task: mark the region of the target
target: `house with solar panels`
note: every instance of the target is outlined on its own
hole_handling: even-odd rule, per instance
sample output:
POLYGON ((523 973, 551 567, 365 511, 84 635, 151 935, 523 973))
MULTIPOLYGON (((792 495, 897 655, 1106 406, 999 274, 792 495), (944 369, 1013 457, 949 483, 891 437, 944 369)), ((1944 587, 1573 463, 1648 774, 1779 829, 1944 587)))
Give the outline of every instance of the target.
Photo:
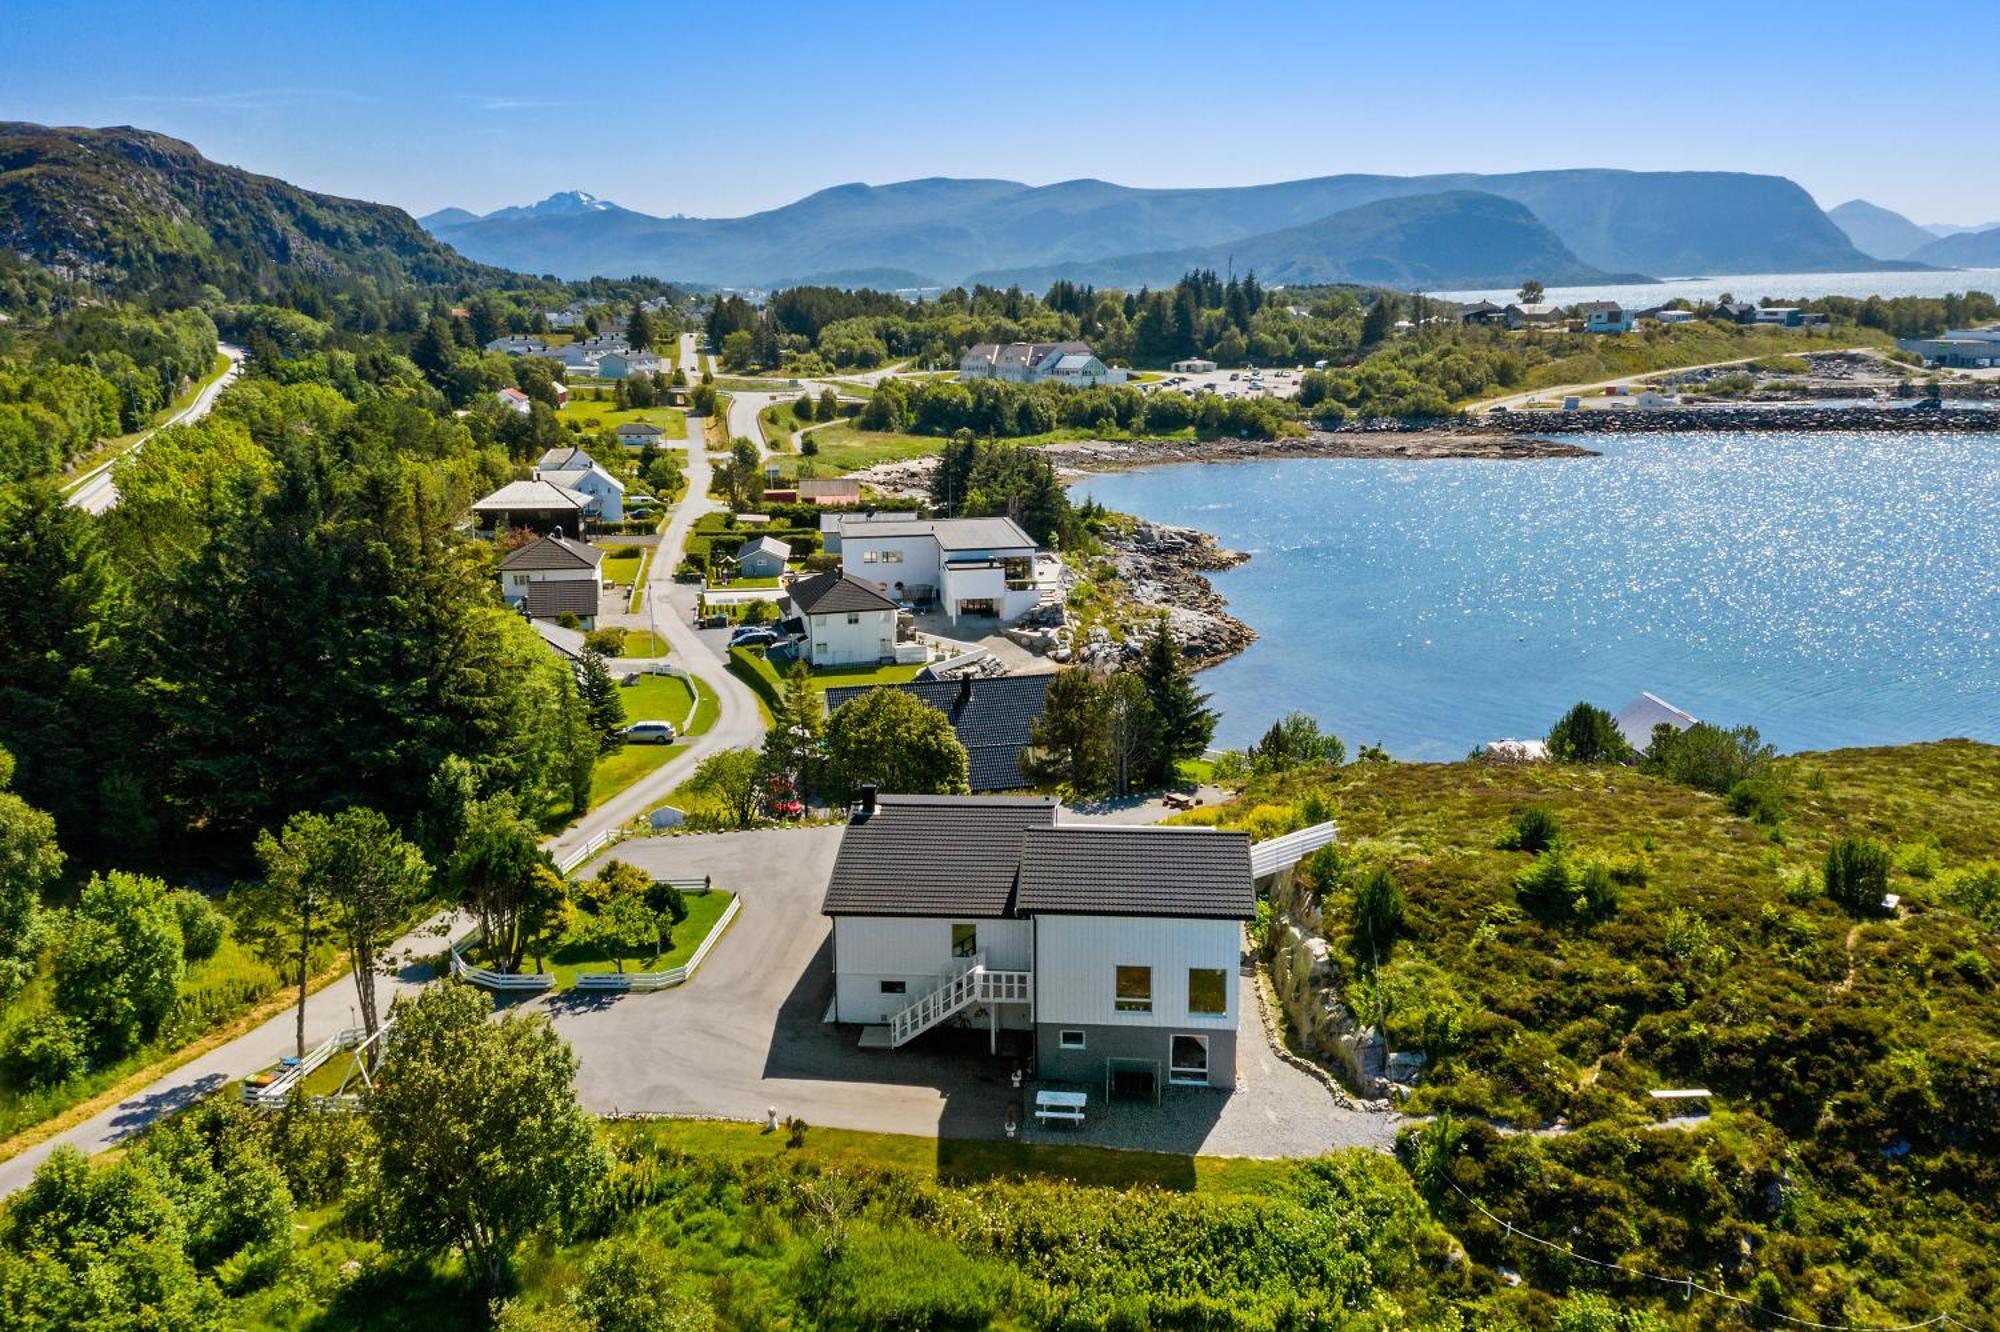
POLYGON ((1232 1088, 1236 1079, 1236 1042, 1250 991, 1243 978, 1244 924, 1254 916, 1253 852, 1246 834, 1208 829, 1117 825, 1085 820, 1045 797, 882 795, 866 787, 845 828, 821 909, 831 919, 834 998, 829 1020, 864 1027, 862 1042, 895 1049, 948 1025, 983 1031, 996 1054, 1004 1043, 1031 1062, 1038 1078, 1146 1093, 1172 1086, 1232 1088))

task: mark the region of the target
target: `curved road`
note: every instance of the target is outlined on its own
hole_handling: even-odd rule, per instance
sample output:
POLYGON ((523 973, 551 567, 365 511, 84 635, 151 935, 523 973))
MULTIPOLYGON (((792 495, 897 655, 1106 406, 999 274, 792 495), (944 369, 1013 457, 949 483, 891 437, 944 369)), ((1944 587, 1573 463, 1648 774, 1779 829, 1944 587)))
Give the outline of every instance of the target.
MULTIPOLYGON (((655 618, 678 663, 705 682, 717 695, 721 711, 716 724, 653 772, 547 844, 557 856, 640 815, 685 779, 702 757, 721 749, 761 744, 764 727, 754 693, 727 671, 725 661, 695 632, 677 602, 692 606, 692 592, 663 576, 648 582, 655 618)), ((0 1199, 22 1188, 57 1145, 71 1145, 89 1155, 116 1145, 158 1120, 295 1051, 295 1010, 288 1008, 252 1030, 201 1055, 115 1105, 0 1164, 0 1199)), ((721 507, 706 496, 711 470, 697 422, 689 429, 688 489, 663 537, 655 568, 673 569, 693 524, 700 515, 721 507)), ((307 1048, 356 1023, 351 979, 344 977, 307 998, 307 1048)), ((446 911, 394 944, 390 955, 412 958, 440 952, 453 914, 446 911)), ((407 964, 377 983, 385 998, 420 987, 430 978, 428 967, 407 964)), ((193 420, 208 409, 225 378, 175 420, 193 420)), ((693 336, 682 335, 682 363, 693 364, 693 336)), ((105 473, 103 507, 116 499, 105 473)))
POLYGON ((238 378, 247 355, 245 350, 232 344, 217 343, 218 352, 228 358, 230 363, 222 375, 202 389, 188 406, 143 434, 128 448, 89 471, 75 481, 67 494, 68 503, 93 514, 101 513, 116 503, 117 493, 112 476, 113 467, 136 451, 159 430, 170 426, 195 422, 208 414, 221 394, 238 378))

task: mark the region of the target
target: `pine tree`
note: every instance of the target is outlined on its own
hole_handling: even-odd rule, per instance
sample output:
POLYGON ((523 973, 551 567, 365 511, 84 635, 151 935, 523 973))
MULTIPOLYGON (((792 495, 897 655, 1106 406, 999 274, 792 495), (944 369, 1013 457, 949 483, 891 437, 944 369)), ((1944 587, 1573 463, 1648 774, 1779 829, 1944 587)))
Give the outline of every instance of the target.
POLYGON ((651 318, 642 303, 635 303, 628 318, 626 340, 633 349, 642 351, 650 349, 654 342, 654 332, 651 318))
POLYGON ((1395 317, 1395 308, 1392 297, 1385 293, 1371 306, 1365 315, 1360 337, 1362 348, 1371 348, 1379 345, 1387 340, 1393 328, 1395 317))
POLYGON ((1200 757, 1212 739, 1219 715, 1206 705, 1211 695, 1197 691, 1185 666, 1180 648, 1168 631, 1166 618, 1161 616, 1155 635, 1145 650, 1138 669, 1152 709, 1154 721, 1154 743, 1147 774, 1151 781, 1162 785, 1175 779, 1180 761, 1200 757))
POLYGON ((600 748, 609 753, 623 746, 622 728, 626 721, 623 704, 618 694, 618 688, 605 665, 603 657, 593 649, 586 648, 576 662, 575 671, 578 689, 589 726, 597 735, 600 748))

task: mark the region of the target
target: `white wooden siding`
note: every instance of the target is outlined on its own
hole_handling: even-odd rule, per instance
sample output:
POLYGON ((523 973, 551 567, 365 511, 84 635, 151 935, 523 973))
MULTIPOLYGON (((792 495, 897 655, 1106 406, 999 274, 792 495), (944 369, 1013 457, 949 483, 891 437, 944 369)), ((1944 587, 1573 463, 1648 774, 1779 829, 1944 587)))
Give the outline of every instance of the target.
POLYGON ((1037 1021, 1051 1026, 1096 1024, 1234 1030, 1237 1024, 1241 924, 1235 921, 1050 915, 1036 919, 1037 1021), (1188 972, 1194 968, 1223 970, 1228 1011, 1222 1015, 1192 1015, 1187 1012, 1188 972), (1115 1007, 1115 970, 1119 965, 1152 967, 1152 1009, 1150 1013, 1122 1012, 1115 1007))
POLYGON ((893 656, 895 635, 893 610, 856 611, 857 622, 849 625, 847 612, 809 615, 807 619, 810 632, 810 660, 818 667, 876 663, 893 656))
POLYGON ((989 968, 1001 970, 1031 970, 1031 927, 1028 921, 983 919, 954 922, 943 918, 836 917, 833 925, 839 1021, 879 1025, 938 984, 942 974, 963 961, 951 955, 952 924, 969 923, 977 926, 977 946, 989 968), (900 996, 881 994, 880 981, 904 980, 907 992, 900 996))

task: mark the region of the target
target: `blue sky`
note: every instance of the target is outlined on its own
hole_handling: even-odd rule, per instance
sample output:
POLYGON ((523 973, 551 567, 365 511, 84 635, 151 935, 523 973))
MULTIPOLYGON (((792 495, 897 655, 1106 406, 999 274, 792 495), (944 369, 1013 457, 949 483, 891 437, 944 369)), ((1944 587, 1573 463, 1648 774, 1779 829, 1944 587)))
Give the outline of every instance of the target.
POLYGON ((1828 207, 1858 194, 1927 222, 2000 220, 2000 176, 1975 122, 1992 89, 2000 6, 1985 0, 1923 11, 1845 0, 1676 0, 1635 6, 1545 2, 1095 3, 1045 6, 790 2, 603 5, 295 2, 57 3, 0 0, 0 118, 63 124, 136 124, 187 138, 211 157, 319 189, 426 210, 453 203, 480 211, 578 187, 645 211, 722 217, 772 206, 830 184, 935 175, 992 176, 1042 183, 1089 175, 1144 186, 1244 184, 1341 172, 1499 171, 1572 166, 1763 171, 1792 176, 1828 207))

